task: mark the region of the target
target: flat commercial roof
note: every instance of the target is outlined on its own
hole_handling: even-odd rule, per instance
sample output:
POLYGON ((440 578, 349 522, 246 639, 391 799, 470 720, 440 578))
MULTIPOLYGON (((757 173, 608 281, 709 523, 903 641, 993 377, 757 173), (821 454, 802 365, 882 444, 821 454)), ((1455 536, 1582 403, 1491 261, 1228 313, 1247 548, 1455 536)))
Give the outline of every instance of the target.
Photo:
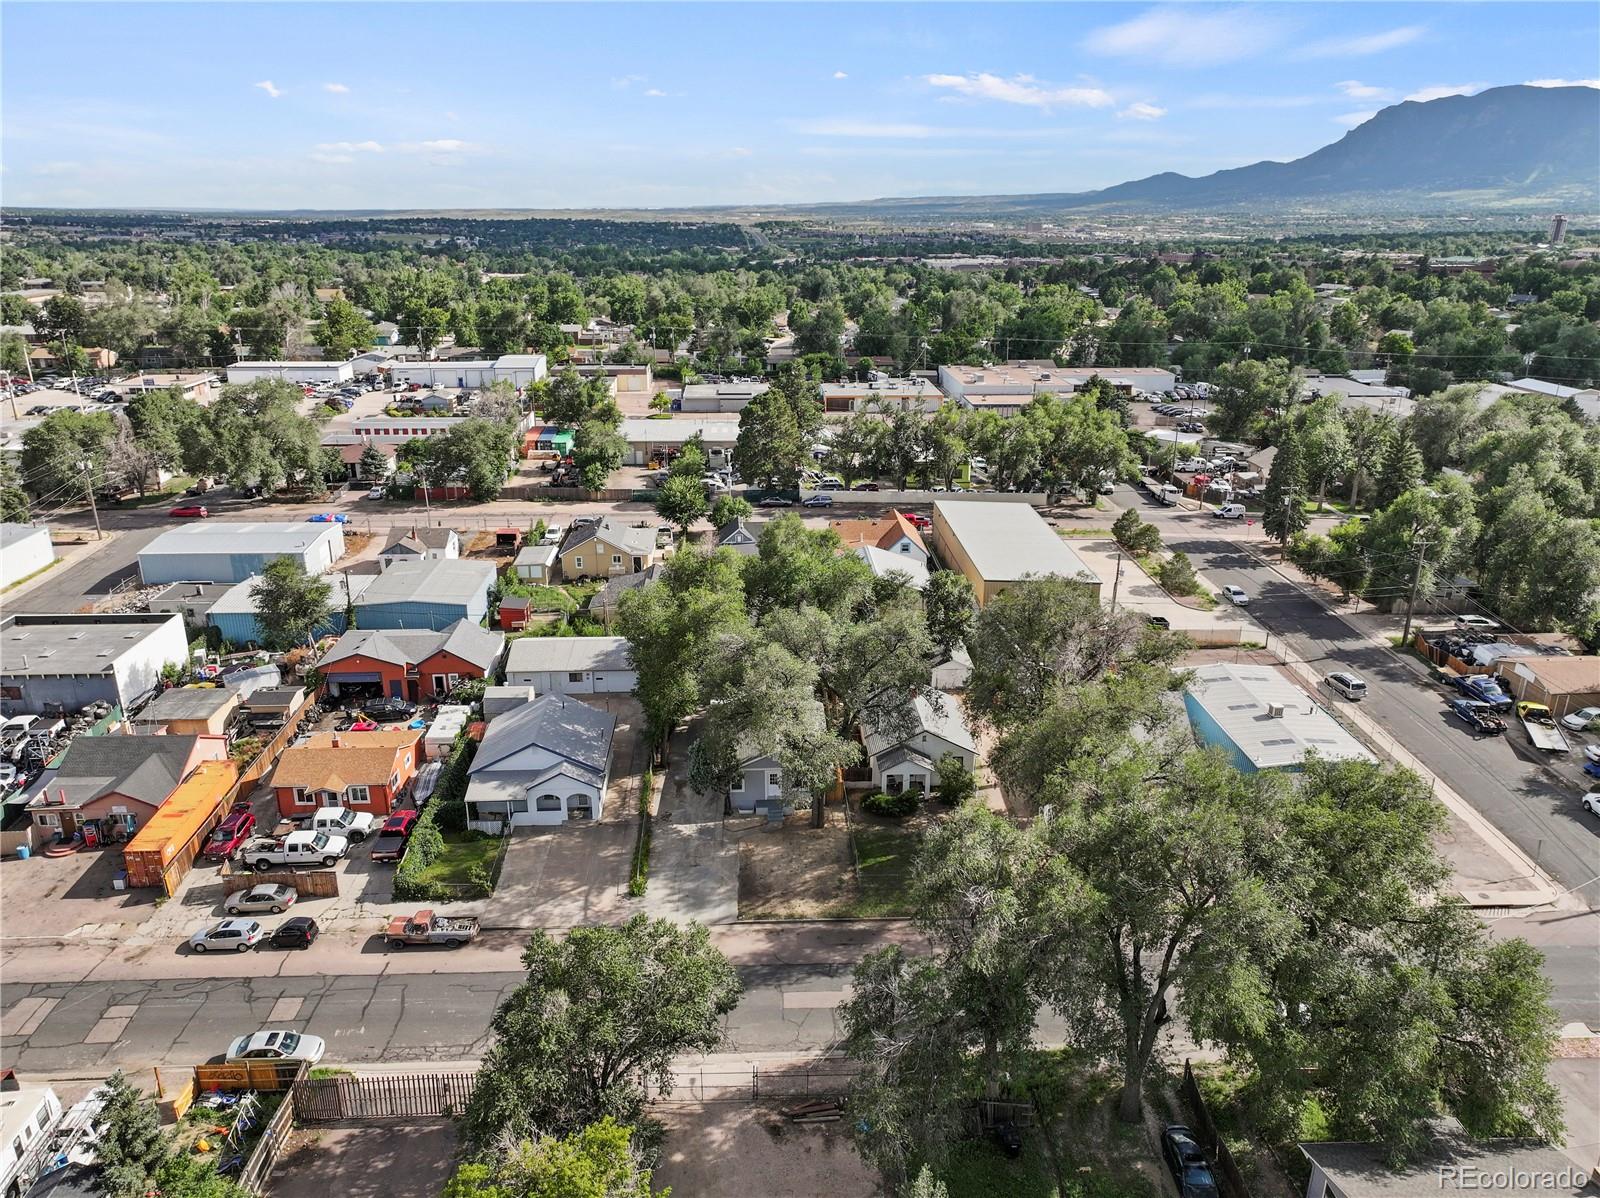
POLYGON ((7 676, 82 674, 93 675, 109 673, 117 660, 175 620, 181 634, 183 618, 178 614, 140 614, 120 615, 15 615, 0 623, 0 672, 7 676))
POLYGON ((178 687, 164 691, 136 717, 141 724, 174 720, 206 719, 237 700, 237 693, 224 687, 178 687))
POLYGON ((733 444, 737 439, 739 423, 724 417, 717 419, 674 418, 659 420, 640 418, 624 419, 620 433, 628 443, 681 444, 699 433, 706 442, 733 444))
POLYGON ((1103 580, 1027 504, 990 502, 978 500, 939 500, 933 505, 984 579, 991 582, 1015 581, 1029 575, 1054 575, 1069 578, 1084 576, 1097 583, 1103 580))
POLYGON ((626 637, 579 637, 526 637, 515 640, 510 645, 506 668, 508 673, 536 671, 550 672, 623 671, 632 669, 626 637))
POLYGON ((1218 663, 1195 668, 1185 694, 1193 698, 1243 755, 1259 769, 1280 768, 1301 764, 1310 751, 1327 760, 1372 760, 1371 754, 1309 695, 1272 667, 1218 663))
POLYGON ((301 553, 323 540, 342 535, 342 526, 335 523, 283 522, 202 522, 173 528, 159 535, 142 550, 140 555, 224 553, 229 554, 273 553, 301 553))

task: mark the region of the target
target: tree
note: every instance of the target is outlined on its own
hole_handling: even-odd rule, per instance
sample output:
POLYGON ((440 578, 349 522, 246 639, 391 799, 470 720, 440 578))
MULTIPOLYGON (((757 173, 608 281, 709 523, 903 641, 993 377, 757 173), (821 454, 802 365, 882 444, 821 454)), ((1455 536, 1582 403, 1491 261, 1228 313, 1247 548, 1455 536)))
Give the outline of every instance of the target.
POLYGON ((123 410, 135 438, 141 447, 153 455, 162 468, 176 469, 198 456, 194 450, 203 440, 205 435, 206 410, 174 388, 140 392, 129 399, 123 410))
POLYGON ((647 1085, 670 1093, 673 1061, 684 1054, 710 1052, 721 1043, 721 1021, 738 1003, 741 989, 736 973, 699 924, 681 925, 637 915, 623 925, 574 928, 559 942, 538 930, 522 956, 527 978, 499 1005, 491 1025, 493 1037, 462 1119, 463 1132, 472 1147, 486 1152, 505 1135, 530 1139, 534 1134, 565 1135, 610 1116, 621 1123, 636 1124, 642 1116, 647 1085))
POLYGON ((117 484, 135 488, 141 496, 147 494, 152 484, 158 484, 159 471, 164 464, 157 452, 137 439, 128 419, 116 419, 114 436, 107 455, 106 476, 117 484))
POLYGON ((1364 408, 1360 408, 1345 414, 1346 435, 1349 451, 1349 463, 1351 487, 1349 503, 1353 507, 1357 504, 1363 480, 1371 476, 1375 469, 1381 450, 1393 433, 1393 419, 1364 408))
POLYGON ((915 1178, 908 1193, 908 1198, 949 1198, 949 1190, 944 1182, 936 1178, 928 1166, 924 1165, 915 1178))
POLYGON ((930 639, 940 658, 948 658, 958 647, 962 647, 971 628, 977 608, 974 588, 966 576, 956 571, 940 570, 931 573, 922 592, 925 621, 930 639))
POLYGON ((661 488, 655 504, 657 514, 680 529, 681 533, 686 535, 690 527, 706 515, 708 508, 705 485, 697 478, 678 476, 668 478, 661 488))
POLYGON ((1232 440, 1254 436, 1258 433, 1268 409, 1285 409, 1293 403, 1299 392, 1299 379, 1283 358, 1274 358, 1264 362, 1251 359, 1223 365, 1215 372, 1211 397, 1215 408, 1209 422, 1217 436, 1232 440))
POLYGON ((387 477, 391 468, 391 459, 379 449, 375 443, 369 443, 364 446, 358 462, 358 476, 362 479, 375 482, 380 481, 387 477))
POLYGON ((729 494, 723 494, 718 496, 711 506, 710 519, 713 527, 720 528, 736 520, 749 518, 754 510, 751 504, 742 497, 729 494))
POLYGON ((1112 525, 1113 536, 1117 543, 1130 553, 1142 557, 1159 551, 1162 544, 1159 529, 1153 524, 1144 521, 1136 508, 1127 508, 1119 515, 1112 525))
POLYGON ((443 1190, 444 1198, 667 1198, 670 1190, 654 1191, 651 1187, 651 1171, 642 1167, 631 1145, 632 1130, 607 1116, 563 1138, 540 1134, 537 1140, 525 1139, 490 1163, 474 1162, 460 1165, 443 1190))
POLYGON ((1157 574, 1163 588, 1169 593, 1176 596, 1187 596, 1195 594, 1198 589, 1198 579, 1187 554, 1182 551, 1176 551, 1159 565, 1157 574))
POLYGON ((26 341, 20 334, 6 333, 0 336, 0 370, 4 370, 16 375, 23 375, 28 369, 28 346, 26 341))
POLYGON ((114 422, 107 413, 82 413, 59 410, 25 433, 20 458, 22 475, 26 488, 43 502, 47 498, 56 505, 82 498, 86 487, 98 486, 103 477, 115 432, 114 422))
POLYGON ((170 1146, 162 1133, 158 1114, 154 1105, 117 1070, 105 1082, 105 1101, 96 1120, 99 1133, 94 1145, 95 1160, 102 1170, 99 1187, 111 1198, 143 1198, 152 1189, 153 1180, 170 1153, 170 1146))
POLYGON ((594 393, 574 368, 568 367, 550 379, 540 409, 545 420, 554 425, 566 428, 575 428, 587 418, 595 403, 594 393))
POLYGON ((1291 425, 1286 427, 1270 466, 1263 497, 1263 526, 1268 534, 1277 538, 1282 546, 1286 547, 1290 538, 1305 528, 1307 521, 1304 504, 1305 496, 1305 471, 1299 435, 1291 425))
POLYGON ((22 484, 22 479, 14 460, 10 455, 2 455, 0 459, 0 523, 31 524, 31 514, 27 496, 22 484))
POLYGON ((284 650, 311 643, 317 631, 328 624, 332 611, 332 585, 322 577, 308 574, 301 562, 292 558, 280 558, 269 563, 263 571, 261 580, 251 587, 251 598, 256 607, 258 627, 262 630, 267 649, 284 650))
POLYGON ((346 358, 352 351, 372 346, 375 334, 371 322, 347 299, 336 298, 326 305, 318 337, 324 351, 334 358, 346 358))
POLYGON ((195 474, 220 474, 239 488, 258 485, 270 491, 291 480, 321 490, 323 460, 319 422, 300 413, 304 397, 297 386, 275 379, 223 387, 219 398, 206 409, 205 434, 185 444, 185 467, 195 474))
POLYGON ((1415 488, 1422 482, 1424 471, 1422 455, 1407 426, 1402 425, 1388 441, 1379 455, 1375 485, 1375 500, 1380 507, 1386 507, 1402 494, 1415 488))
POLYGON ((590 418, 578 426, 573 443, 573 459, 582 476, 583 485, 590 490, 604 489, 612 471, 620 467, 627 453, 627 443, 614 424, 590 418))
POLYGON ((71 295, 58 295, 50 297, 33 315, 32 322, 36 332, 48 342, 70 342, 81 345, 88 320, 87 309, 81 300, 71 295))
POLYGON ((961 408, 956 404, 947 400, 925 423, 923 436, 924 468, 928 476, 948 489, 953 487, 955 476, 968 459, 969 451, 962 429, 961 408))
POLYGON ((779 375, 769 389, 751 401, 740 413, 739 430, 733 454, 734 462, 743 479, 781 489, 795 489, 802 466, 811 461, 811 449, 822 422, 822 408, 817 385, 792 368, 779 375))
POLYGON ((1477 397, 1483 388, 1476 384, 1462 384, 1436 394, 1418 398, 1408 422, 1408 427, 1428 470, 1436 472, 1447 467, 1458 467, 1464 464, 1473 445, 1483 430, 1482 409, 1477 397))

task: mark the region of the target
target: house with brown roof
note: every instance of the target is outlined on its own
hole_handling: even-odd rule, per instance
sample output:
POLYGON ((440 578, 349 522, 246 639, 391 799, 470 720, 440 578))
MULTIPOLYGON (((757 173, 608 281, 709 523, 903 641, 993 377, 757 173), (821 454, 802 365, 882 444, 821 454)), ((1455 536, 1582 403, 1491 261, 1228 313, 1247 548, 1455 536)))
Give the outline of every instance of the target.
POLYGON ((321 733, 311 737, 305 744, 289 748, 279 757, 271 782, 282 817, 306 816, 322 807, 339 806, 369 812, 380 818, 389 815, 403 800, 420 766, 420 730, 395 729, 382 731, 321 733))
POLYGON ((1539 654, 1526 656, 1498 658, 1495 666, 1506 687, 1517 701, 1530 701, 1546 704, 1557 719, 1582 708, 1600 706, 1600 655, 1539 654))
POLYGON ((903 514, 893 510, 888 516, 875 519, 844 519, 830 521, 829 527, 839 535, 847 551, 852 551, 862 546, 870 546, 890 553, 902 555, 922 566, 928 566, 929 551, 917 527, 903 514))

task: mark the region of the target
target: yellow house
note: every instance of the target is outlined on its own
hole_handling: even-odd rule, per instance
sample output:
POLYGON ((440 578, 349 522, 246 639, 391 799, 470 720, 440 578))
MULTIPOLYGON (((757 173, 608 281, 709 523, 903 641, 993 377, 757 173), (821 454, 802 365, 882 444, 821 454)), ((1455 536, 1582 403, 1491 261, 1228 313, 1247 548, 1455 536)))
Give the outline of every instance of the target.
POLYGON ((641 572, 662 560, 653 526, 636 527, 606 517, 596 523, 574 528, 564 542, 558 555, 563 576, 569 579, 598 577, 605 578, 641 572))

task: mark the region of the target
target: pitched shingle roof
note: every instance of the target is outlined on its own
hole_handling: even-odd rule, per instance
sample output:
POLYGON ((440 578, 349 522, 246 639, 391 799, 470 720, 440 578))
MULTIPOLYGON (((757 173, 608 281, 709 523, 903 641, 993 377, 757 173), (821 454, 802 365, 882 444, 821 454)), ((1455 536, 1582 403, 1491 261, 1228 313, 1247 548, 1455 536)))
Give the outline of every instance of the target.
POLYGON ((656 535, 653 527, 636 527, 606 517, 596 524, 583 526, 573 529, 560 551, 564 554, 593 540, 598 540, 631 554, 650 557, 656 550, 656 535))
POLYGON ((160 806, 182 780, 184 768, 199 739, 194 736, 135 736, 103 735, 77 737, 48 776, 47 788, 51 798, 64 790, 70 804, 81 805, 107 794, 119 794, 151 806, 160 806))
POLYGON ((489 631, 468 620, 458 620, 442 631, 357 629, 344 633, 317 665, 324 670, 354 656, 360 655, 397 665, 415 665, 442 650, 486 670, 498 659, 504 641, 503 634, 489 631))
POLYGON ((416 745, 421 733, 413 728, 368 732, 323 733, 312 736, 306 744, 286 749, 278 760, 271 784, 275 787, 342 790, 351 785, 383 785, 395 772, 395 762, 402 751, 416 745))
MULTIPOLYGON (((572 775, 589 782, 605 777, 616 717, 564 695, 547 695, 503 713, 491 721, 468 772, 473 777, 496 770, 497 765, 526 748, 536 746, 564 759, 579 771, 572 775)), ((550 769, 539 776, 550 776, 550 769)))

